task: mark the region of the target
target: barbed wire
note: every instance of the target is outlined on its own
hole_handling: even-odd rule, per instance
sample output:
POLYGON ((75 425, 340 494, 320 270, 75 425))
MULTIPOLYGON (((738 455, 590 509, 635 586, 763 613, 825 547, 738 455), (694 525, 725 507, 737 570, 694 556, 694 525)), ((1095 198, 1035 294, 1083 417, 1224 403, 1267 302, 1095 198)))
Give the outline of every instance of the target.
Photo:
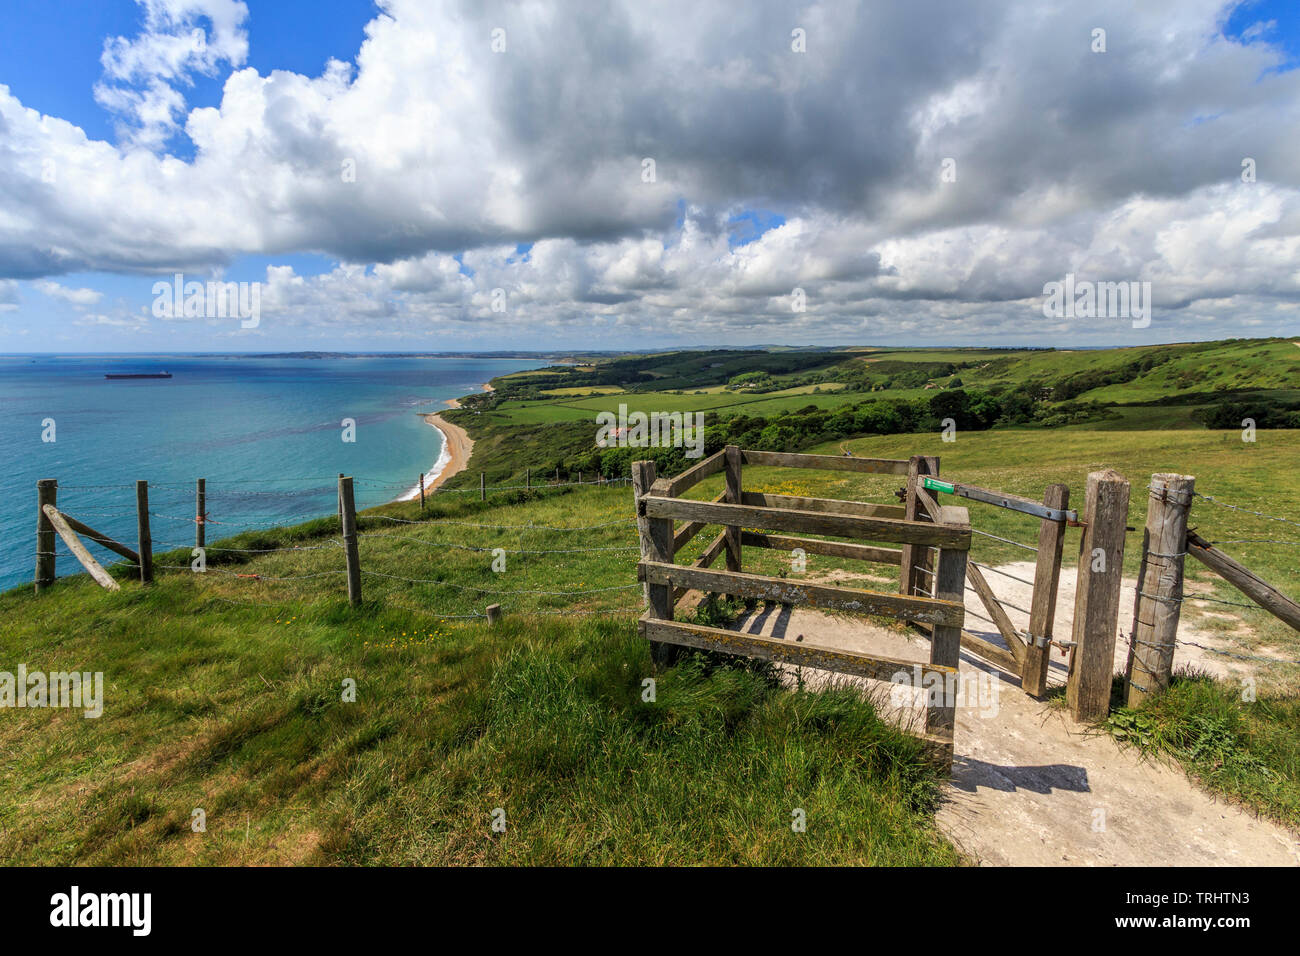
POLYGON ((1298 521, 1244 508, 1221 501, 1214 497, 1197 492, 1193 492, 1194 497, 1207 501, 1220 507, 1226 508, 1241 513, 1250 514, 1264 519, 1300 527, 1300 521, 1298 521))
POLYGON ((1220 540, 1211 541, 1210 544, 1216 546, 1222 544, 1278 544, 1294 546, 1300 546, 1300 541, 1277 539, 1224 539, 1220 540))
MULTIPOLYGON (((1275 665, 1279 664, 1300 665, 1300 661, 1241 654, 1207 646, 1198 642, 1176 639, 1171 642, 1149 642, 1138 639, 1133 634, 1125 635, 1120 632, 1130 646, 1137 644, 1157 648, 1180 646, 1196 647, 1207 652, 1236 659, 1275 665)), ((1143 671, 1154 676, 1159 676, 1150 671, 1142 662, 1141 666, 1143 671)), ((1139 659, 1134 655, 1134 662, 1139 664, 1139 659)))

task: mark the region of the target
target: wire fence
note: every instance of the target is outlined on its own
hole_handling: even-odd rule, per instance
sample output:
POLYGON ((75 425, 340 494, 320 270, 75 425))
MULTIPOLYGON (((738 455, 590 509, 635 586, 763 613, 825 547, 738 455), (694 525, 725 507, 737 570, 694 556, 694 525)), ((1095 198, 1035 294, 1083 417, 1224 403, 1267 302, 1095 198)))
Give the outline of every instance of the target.
MULTIPOLYGON (((641 589, 641 585, 517 588, 480 586, 448 580, 447 576, 418 576, 396 573, 382 567, 386 556, 407 558, 414 549, 427 549, 432 556, 440 551, 550 558, 629 554, 640 551, 636 540, 560 547, 529 547, 526 539, 532 534, 617 534, 619 529, 635 532, 634 516, 580 525, 496 523, 439 518, 433 514, 410 519, 388 514, 360 514, 357 525, 373 529, 386 526, 460 528, 519 538, 507 544, 424 538, 397 531, 357 530, 358 543, 380 567, 360 568, 361 577, 401 585, 454 590, 478 599, 501 597, 512 603, 501 611, 551 615, 640 613, 641 607, 527 607, 510 599, 524 598, 579 600, 588 595, 600 597, 641 589)), ((340 519, 340 511, 273 510, 276 503, 329 495, 337 501, 338 476, 241 480, 233 490, 206 480, 200 514, 197 482, 150 482, 149 522, 231 527, 231 533, 275 532, 304 522, 340 519), (223 505, 233 510, 229 516, 216 517, 223 505), (243 511, 243 507, 265 503, 259 510, 243 511)), ((207 594, 203 597, 234 606, 279 608, 311 606, 330 596, 293 586, 318 584, 349 575, 346 567, 288 573, 260 564, 255 571, 240 560, 346 550, 347 542, 337 537, 319 541, 272 546, 246 547, 203 543, 202 559, 190 564, 151 562, 154 571, 191 573, 258 589, 249 595, 207 594), (266 589, 275 588, 277 600, 256 600, 271 596, 266 589), (222 567, 222 556, 236 564, 222 567), (279 591, 289 584, 292 594, 279 591)), ((110 519, 119 526, 129 519, 134 530, 137 508, 107 506, 103 494, 136 489, 136 484, 59 484, 58 491, 66 493, 58 507, 73 518, 110 519), (83 510, 78 499, 91 506, 83 510)), ((597 478, 571 481, 535 480, 531 474, 526 482, 426 491, 425 500, 478 493, 484 500, 504 492, 543 492, 577 487, 627 489, 631 478, 597 478)), ((177 540, 169 534, 151 542, 153 553, 186 549, 199 556, 196 542, 177 540)), ((353 482, 376 488, 411 490, 413 482, 353 476, 353 482)), ((437 619, 483 620, 484 612, 441 614, 422 607, 437 619)), ((52 550, 36 550, 37 557, 75 558, 73 551, 58 545, 52 550)), ((121 570, 140 570, 140 563, 116 559, 110 567, 121 570)), ((103 542, 85 534, 85 544, 104 547, 103 542)), ((419 496, 405 496, 389 502, 409 504, 419 496)), ((130 532, 111 536, 135 541, 130 532)))

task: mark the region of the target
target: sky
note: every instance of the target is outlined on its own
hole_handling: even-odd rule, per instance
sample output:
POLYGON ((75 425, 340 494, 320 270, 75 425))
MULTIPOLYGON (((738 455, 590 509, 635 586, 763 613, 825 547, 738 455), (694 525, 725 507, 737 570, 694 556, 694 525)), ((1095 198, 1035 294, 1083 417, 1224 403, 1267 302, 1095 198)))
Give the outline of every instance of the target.
POLYGON ((0 6, 0 352, 597 349, 790 344, 1093 346, 1300 334, 1300 7, 1298 0, 900 0, 896 2, 449 2, 433 0, 15 0, 0 6), (1047 289, 1068 276, 1079 282, 1150 283, 1151 320, 1044 313, 1047 289), (246 312, 220 315, 210 302, 172 302, 177 281, 184 293, 209 282, 240 283, 246 312))

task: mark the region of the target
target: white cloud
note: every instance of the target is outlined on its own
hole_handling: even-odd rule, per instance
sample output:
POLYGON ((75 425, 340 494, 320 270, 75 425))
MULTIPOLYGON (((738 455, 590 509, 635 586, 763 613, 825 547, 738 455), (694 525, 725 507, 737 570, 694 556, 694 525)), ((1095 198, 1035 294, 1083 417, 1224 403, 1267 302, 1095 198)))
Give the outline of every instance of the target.
POLYGON ((1114 334, 1114 330, 1024 327, 1044 283, 1068 273, 1152 280, 1158 308, 1189 335, 1235 322, 1290 323, 1300 294, 1300 71, 1269 72, 1279 54, 1265 43, 1231 43, 1217 34, 1221 0, 1112 1, 1096 8, 1013 0, 960 6, 929 0, 863 10, 844 0, 795 11, 774 2, 741 7, 688 0, 649 7, 626 0, 594 19, 567 8, 384 0, 353 65, 332 61, 319 77, 247 69, 246 8, 230 0, 141 0, 146 19, 140 36, 106 43, 100 99, 128 120, 124 147, 89 140, 79 128, 28 109, 0 86, 0 276, 33 279, 89 270, 152 274, 219 271, 240 256, 319 252, 343 265, 309 279, 286 267, 267 271, 265 325, 416 337, 449 328, 459 335, 579 336, 666 335, 831 341, 870 335, 1114 334), (727 220, 751 207, 779 211, 788 221, 747 245, 730 248, 727 220), (229 69, 219 107, 184 111, 188 77, 229 69), (156 154, 181 125, 196 147, 192 162, 156 154), (1108 22, 1109 52, 1090 53, 1091 25, 1108 22), (807 313, 791 313, 788 296, 797 285, 810 296, 807 313), (1257 159, 1259 183, 1239 182, 1244 155, 1257 159), (808 30, 808 53, 790 51, 790 27, 808 30), (957 182, 939 182, 940 162, 955 157, 957 182), (198 23, 208 35, 201 52, 184 42, 198 23), (507 52, 491 52, 491 29, 506 29, 507 52), (506 290, 507 313, 490 310, 495 288, 506 290), (655 159, 655 182, 642 181, 643 158, 655 159))
POLYGON ((74 289, 50 280, 39 280, 33 284, 41 292, 47 296, 58 299, 80 307, 87 307, 97 304, 103 297, 103 293, 90 288, 84 288, 74 289))
POLYGON ((246 60, 248 51, 247 33, 243 25, 249 13, 245 4, 236 0, 135 0, 144 10, 143 30, 136 38, 114 37, 105 41, 102 57, 103 77, 94 90, 97 103, 120 116, 119 135, 132 146, 159 149, 179 130, 178 119, 185 114, 185 99, 175 85, 187 86, 192 83, 191 73, 213 76, 223 65, 238 67, 246 60))

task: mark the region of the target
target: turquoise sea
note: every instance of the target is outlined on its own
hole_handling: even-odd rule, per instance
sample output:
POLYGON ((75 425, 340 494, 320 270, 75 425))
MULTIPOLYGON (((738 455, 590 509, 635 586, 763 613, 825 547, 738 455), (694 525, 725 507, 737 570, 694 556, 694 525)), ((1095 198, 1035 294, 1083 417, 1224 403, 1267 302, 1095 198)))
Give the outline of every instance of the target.
MULTIPOLYGON (((59 509, 132 546, 135 539, 135 480, 149 480, 154 549, 193 544, 195 479, 206 478, 210 541, 234 532, 335 512, 337 473, 354 475, 357 507, 369 507, 399 497, 435 466, 441 451, 441 436, 419 414, 442 409, 446 400, 474 392, 495 375, 544 366, 547 362, 507 359, 379 357, 300 358, 256 356, 136 355, 88 356, 0 355, 0 442, 4 465, 0 496, 0 591, 33 580, 38 478, 59 480, 59 509), (173 373, 171 379, 107 380, 104 374, 161 372, 173 373), (355 419, 355 443, 344 442, 342 420, 355 419)), ((59 542, 58 575, 81 571, 59 542)), ((97 558, 117 560, 116 556, 92 545, 97 558)))

